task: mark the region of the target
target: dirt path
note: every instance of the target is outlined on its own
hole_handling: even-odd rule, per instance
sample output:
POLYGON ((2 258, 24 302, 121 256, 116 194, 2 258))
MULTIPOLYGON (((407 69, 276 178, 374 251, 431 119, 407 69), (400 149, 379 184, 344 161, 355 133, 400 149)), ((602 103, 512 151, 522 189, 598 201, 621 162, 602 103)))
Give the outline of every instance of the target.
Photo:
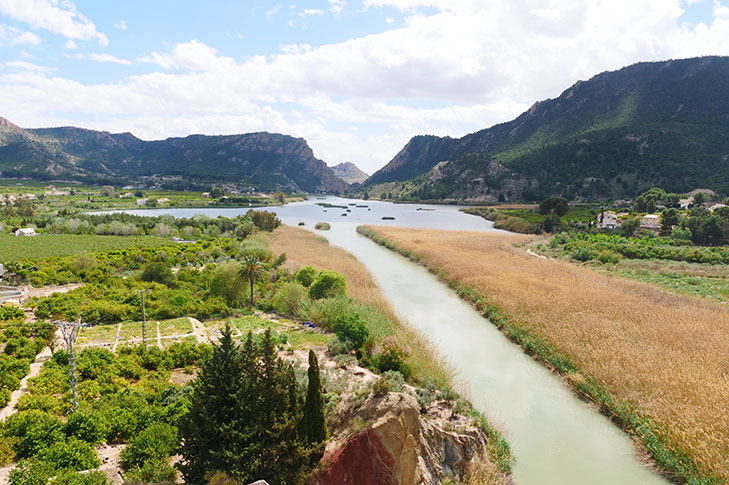
POLYGON ((29 286, 30 285, 22 287, 22 302, 32 297, 39 297, 48 296, 54 293, 65 293, 77 288, 84 286, 83 284, 77 283, 59 286, 48 286, 36 288, 29 286))
POLYGON ((119 342, 122 326, 124 324, 120 323, 118 325, 117 331, 112 350, 112 352, 116 352, 117 347, 119 342))
POLYGON ((162 339, 160 331, 160 323, 158 320, 156 323, 157 338, 157 342, 158 348, 163 349, 162 339))
POLYGON ((45 347, 36 357, 35 361, 30 364, 30 372, 21 380, 19 389, 12 392, 10 401, 0 412, 0 420, 3 420, 16 412, 15 407, 20 397, 28 392, 27 385, 29 379, 38 375, 39 375, 42 365, 51 358, 52 354, 49 347, 45 347))
POLYGON ((196 337, 199 343, 211 343, 211 340, 203 324, 198 320, 192 317, 188 317, 193 327, 193 333, 196 337))

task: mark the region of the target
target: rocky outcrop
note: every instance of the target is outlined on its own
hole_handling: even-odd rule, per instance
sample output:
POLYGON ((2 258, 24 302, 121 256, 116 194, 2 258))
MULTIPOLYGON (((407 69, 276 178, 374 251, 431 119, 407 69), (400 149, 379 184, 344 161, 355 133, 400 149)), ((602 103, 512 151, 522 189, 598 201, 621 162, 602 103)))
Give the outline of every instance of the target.
POLYGON ((360 169, 353 162, 344 162, 334 166, 330 167, 336 176, 340 178, 349 184, 361 184, 370 176, 360 169))
POLYGON ((473 460, 489 460, 486 456, 487 436, 477 427, 472 425, 468 418, 461 417, 454 421, 437 417, 429 413, 421 414, 419 403, 410 394, 390 392, 384 396, 373 398, 356 411, 356 420, 370 423, 366 428, 329 449, 323 461, 325 467, 314 479, 315 485, 344 485, 348 484, 367 485, 408 485, 441 483, 446 477, 460 477, 473 460))

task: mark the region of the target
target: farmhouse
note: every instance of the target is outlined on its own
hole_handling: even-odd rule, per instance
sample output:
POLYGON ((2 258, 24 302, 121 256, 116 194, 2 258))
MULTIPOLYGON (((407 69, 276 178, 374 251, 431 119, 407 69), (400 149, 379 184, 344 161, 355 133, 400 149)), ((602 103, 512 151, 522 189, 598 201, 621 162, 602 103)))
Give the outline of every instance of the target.
POLYGON ((36 236, 37 234, 34 229, 35 228, 29 227, 27 228, 20 228, 15 231, 16 238, 18 236, 36 236))
POLYGON ((661 229, 660 218, 660 214, 647 214, 641 218, 640 223, 640 228, 651 229, 661 229))
POLYGON ((136 205, 139 206, 145 206, 148 200, 147 198, 138 198, 140 199, 136 199, 136 205))
POLYGON ((602 211, 598 216, 598 228, 610 229, 614 229, 619 226, 618 221, 617 214, 613 211, 602 211))
POLYGON ((210 194, 209 192, 206 192, 202 193, 202 199, 210 199, 210 194))

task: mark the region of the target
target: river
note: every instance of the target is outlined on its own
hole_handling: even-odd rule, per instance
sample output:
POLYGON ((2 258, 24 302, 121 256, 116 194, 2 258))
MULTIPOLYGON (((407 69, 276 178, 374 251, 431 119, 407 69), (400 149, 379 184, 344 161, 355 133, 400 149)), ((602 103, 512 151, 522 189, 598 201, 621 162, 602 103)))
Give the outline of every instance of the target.
MULTIPOLYGON (((358 201, 328 197, 272 208, 285 223, 292 225, 304 222, 307 229, 312 229, 315 222, 323 221, 331 223, 331 230, 316 232, 356 256, 369 270, 400 316, 432 341, 457 373, 457 390, 472 401, 505 435, 516 458, 514 477, 519 484, 568 485, 664 484, 668 482, 642 465, 630 438, 592 407, 576 397, 561 380, 526 355, 469 305, 425 269, 357 234, 356 225, 379 224, 440 229, 494 231, 492 223, 481 218, 460 213, 457 207, 358 201), (321 207, 315 203, 330 203, 348 208, 321 207), (381 220, 392 216, 395 220, 381 220)), ((177 217, 188 217, 197 213, 232 216, 247 209, 171 209, 127 211, 142 215, 172 214, 177 217)))

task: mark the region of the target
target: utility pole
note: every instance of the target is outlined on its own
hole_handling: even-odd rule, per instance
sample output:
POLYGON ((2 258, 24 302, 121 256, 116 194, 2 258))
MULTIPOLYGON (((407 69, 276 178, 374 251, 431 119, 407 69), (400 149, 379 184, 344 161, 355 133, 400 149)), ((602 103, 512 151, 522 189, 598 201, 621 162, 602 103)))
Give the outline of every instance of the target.
POLYGON ((152 291, 151 289, 144 289, 140 290, 136 290, 133 292, 141 294, 141 298, 143 318, 142 326, 143 342, 145 350, 147 345, 146 342, 146 322, 145 299, 145 294, 152 291))
POLYGON ((78 411, 77 382, 75 356, 75 351, 74 347, 79 330, 82 326, 80 317, 77 322, 57 321, 53 322, 59 327, 66 345, 69 356, 69 380, 72 396, 72 413, 78 411))

